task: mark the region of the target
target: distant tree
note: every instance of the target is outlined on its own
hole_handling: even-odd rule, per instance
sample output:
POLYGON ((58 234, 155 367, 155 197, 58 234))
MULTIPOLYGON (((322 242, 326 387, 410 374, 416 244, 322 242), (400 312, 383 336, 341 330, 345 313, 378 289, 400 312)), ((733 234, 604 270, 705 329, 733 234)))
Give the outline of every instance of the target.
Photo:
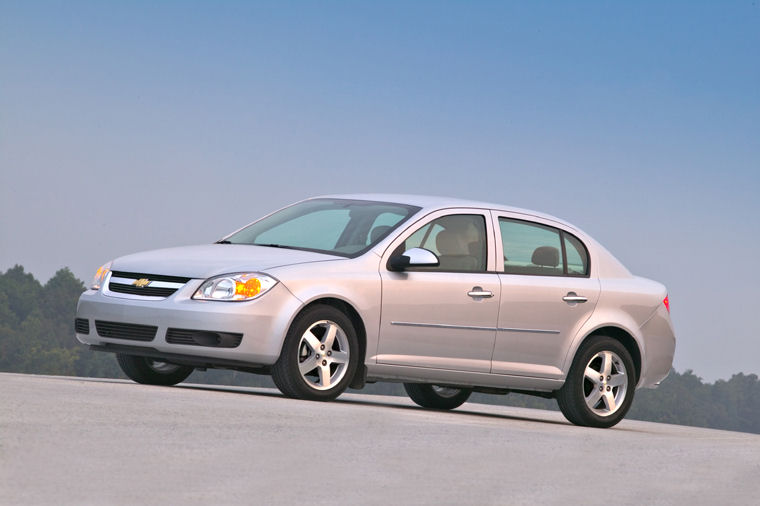
POLYGON ((75 339, 73 326, 78 298, 85 288, 83 284, 66 268, 59 270, 43 287, 30 273, 25 273, 23 267, 18 265, 0 275, 0 371, 61 375, 72 375, 110 377, 123 377, 113 357, 105 354, 96 354, 80 344, 75 339))
POLYGON ((9 311, 13 318, 12 323, 18 323, 24 320, 32 311, 38 307, 42 287, 39 282, 35 279, 31 273, 25 273, 22 266, 16 265, 0 277, 0 293, 6 294, 5 300, 9 311))
POLYGON ((734 375, 729 381, 719 380, 712 384, 706 384, 689 369, 681 374, 672 369, 670 374, 656 390, 643 389, 637 392, 629 417, 651 421, 760 433, 760 382, 755 374, 745 375, 741 373, 734 375))

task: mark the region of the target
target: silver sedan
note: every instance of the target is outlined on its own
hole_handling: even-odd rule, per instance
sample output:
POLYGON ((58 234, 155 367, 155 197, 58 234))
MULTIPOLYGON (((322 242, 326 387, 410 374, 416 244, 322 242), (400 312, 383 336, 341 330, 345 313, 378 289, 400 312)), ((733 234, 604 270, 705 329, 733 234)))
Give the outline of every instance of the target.
POLYGON ((577 228, 550 215, 498 205, 431 197, 396 195, 338 195, 307 199, 275 212, 211 244, 160 250, 124 256, 102 266, 79 301, 75 326, 77 339, 93 349, 115 353, 125 374, 139 383, 171 385, 184 381, 195 368, 222 368, 268 374, 287 397, 331 401, 349 387, 358 388, 375 381, 401 381, 413 401, 426 408, 453 409, 465 402, 473 391, 504 394, 511 391, 555 398, 567 419, 578 425, 609 427, 622 420, 631 405, 636 387, 655 387, 670 371, 675 345, 665 286, 633 275, 601 245, 577 228))

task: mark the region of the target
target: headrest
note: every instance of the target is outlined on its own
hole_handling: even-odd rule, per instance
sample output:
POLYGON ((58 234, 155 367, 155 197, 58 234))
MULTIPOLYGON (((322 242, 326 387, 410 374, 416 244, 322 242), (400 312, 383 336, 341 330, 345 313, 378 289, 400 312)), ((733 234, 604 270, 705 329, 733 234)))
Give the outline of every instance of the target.
POLYGON ((469 250, 466 244, 464 244, 460 235, 456 232, 452 230, 442 230, 436 237, 436 245, 438 250, 441 255, 469 255, 469 250))
POLYGON ((371 232, 370 235, 370 242, 373 243, 379 239, 383 235, 389 231, 393 227, 386 225, 376 226, 371 232))
POLYGON ((559 263, 559 251, 557 248, 549 246, 542 246, 535 249, 533 253, 531 262, 536 265, 550 267, 557 267, 559 263))

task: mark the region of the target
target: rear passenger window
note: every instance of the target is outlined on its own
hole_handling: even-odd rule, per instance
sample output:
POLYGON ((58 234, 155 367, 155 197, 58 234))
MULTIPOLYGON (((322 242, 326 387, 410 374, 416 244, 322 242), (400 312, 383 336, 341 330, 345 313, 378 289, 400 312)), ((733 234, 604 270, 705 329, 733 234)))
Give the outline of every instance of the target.
POLYGON ((500 218, 499 223, 503 246, 505 273, 518 274, 560 276, 564 275, 564 264, 560 231, 554 228, 534 223, 500 218))
POLYGON ((504 258, 504 273, 515 274, 586 277, 589 272, 589 262, 588 251, 582 242, 576 237, 564 231, 548 226, 525 221, 503 218, 499 218, 499 223, 502 239, 504 258))
POLYGON ((588 273, 588 255, 585 247, 579 239, 567 233, 563 233, 567 262, 567 276, 586 276, 588 273))

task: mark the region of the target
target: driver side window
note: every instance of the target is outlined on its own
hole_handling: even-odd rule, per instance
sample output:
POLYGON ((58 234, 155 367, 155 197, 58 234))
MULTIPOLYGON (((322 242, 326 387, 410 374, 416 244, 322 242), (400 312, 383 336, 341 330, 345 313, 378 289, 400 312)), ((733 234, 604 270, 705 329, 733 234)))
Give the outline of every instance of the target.
POLYGON ((413 233, 394 254, 400 254, 409 249, 417 247, 432 251, 439 259, 440 265, 436 267, 415 268, 410 270, 427 270, 466 272, 482 272, 486 271, 487 247, 485 219, 482 215, 457 214, 445 216, 428 223, 413 233))

